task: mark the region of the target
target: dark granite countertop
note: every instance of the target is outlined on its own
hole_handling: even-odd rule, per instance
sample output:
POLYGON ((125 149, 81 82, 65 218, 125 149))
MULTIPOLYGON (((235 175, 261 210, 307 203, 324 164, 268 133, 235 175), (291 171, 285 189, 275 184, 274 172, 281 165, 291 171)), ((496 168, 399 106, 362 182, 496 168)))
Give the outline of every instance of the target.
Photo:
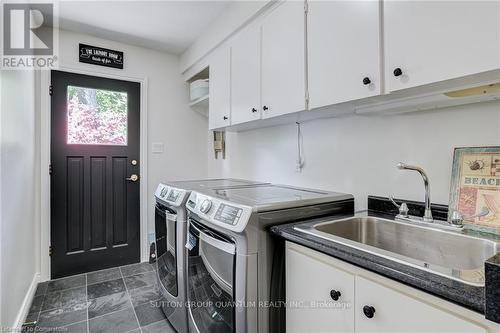
MULTIPOLYGON (((307 247, 332 256, 365 269, 369 270, 440 297, 483 314, 485 313, 485 287, 474 286, 400 263, 341 244, 295 230, 294 227, 299 224, 314 224, 320 221, 325 221, 325 218, 308 221, 304 221, 274 226, 270 229, 271 233, 287 240, 307 247)), ((388 218, 392 217, 374 212, 366 212, 367 215, 388 218)), ((331 220, 331 217, 326 220, 331 220)))

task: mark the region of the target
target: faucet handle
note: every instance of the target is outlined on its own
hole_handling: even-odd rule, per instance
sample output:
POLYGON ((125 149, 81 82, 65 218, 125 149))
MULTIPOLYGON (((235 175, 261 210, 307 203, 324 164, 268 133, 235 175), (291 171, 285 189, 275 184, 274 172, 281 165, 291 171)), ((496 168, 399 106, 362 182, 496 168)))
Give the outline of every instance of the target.
POLYGON ((390 201, 397 207, 399 211, 399 215, 403 217, 408 217, 409 209, 406 203, 404 202, 400 205, 399 205, 395 202, 394 197, 392 194, 389 198, 390 201))
POLYGON ((466 220, 485 216, 489 214, 490 212, 488 208, 486 207, 482 207, 482 209, 477 213, 472 215, 464 216, 457 210, 453 210, 451 217, 451 223, 458 226, 463 225, 463 221, 466 220))

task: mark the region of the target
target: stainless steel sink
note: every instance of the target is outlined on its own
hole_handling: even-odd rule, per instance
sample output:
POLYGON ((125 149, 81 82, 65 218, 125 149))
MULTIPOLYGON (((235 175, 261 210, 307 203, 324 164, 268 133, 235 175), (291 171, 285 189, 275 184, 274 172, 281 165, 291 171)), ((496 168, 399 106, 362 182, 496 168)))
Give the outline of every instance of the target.
POLYGON ((295 226, 296 230, 313 235, 388 259, 425 270, 473 285, 484 286, 484 261, 500 251, 500 241, 422 226, 373 217, 354 217, 345 219, 295 226))

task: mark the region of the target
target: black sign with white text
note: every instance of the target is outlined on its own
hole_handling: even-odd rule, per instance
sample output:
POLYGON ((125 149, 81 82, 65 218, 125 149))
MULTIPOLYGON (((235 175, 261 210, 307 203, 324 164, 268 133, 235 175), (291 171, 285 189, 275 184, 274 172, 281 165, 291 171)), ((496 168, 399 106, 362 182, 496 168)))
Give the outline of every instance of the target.
POLYGON ((123 69, 123 60, 124 56, 123 52, 83 44, 79 44, 79 62, 115 68, 123 69))

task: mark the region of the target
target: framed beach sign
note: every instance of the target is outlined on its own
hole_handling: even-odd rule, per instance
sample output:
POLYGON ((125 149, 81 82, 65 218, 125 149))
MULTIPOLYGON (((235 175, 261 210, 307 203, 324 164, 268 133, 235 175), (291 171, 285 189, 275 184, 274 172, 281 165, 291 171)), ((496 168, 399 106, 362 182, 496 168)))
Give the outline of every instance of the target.
POLYGON ((465 218, 464 222, 479 227, 488 227, 500 230, 500 146, 498 147, 479 147, 457 148, 454 150, 449 208, 450 215, 453 210, 458 210, 465 218), (489 213, 481 217, 473 218, 466 218, 479 213, 481 210, 485 211, 485 207, 489 213))

